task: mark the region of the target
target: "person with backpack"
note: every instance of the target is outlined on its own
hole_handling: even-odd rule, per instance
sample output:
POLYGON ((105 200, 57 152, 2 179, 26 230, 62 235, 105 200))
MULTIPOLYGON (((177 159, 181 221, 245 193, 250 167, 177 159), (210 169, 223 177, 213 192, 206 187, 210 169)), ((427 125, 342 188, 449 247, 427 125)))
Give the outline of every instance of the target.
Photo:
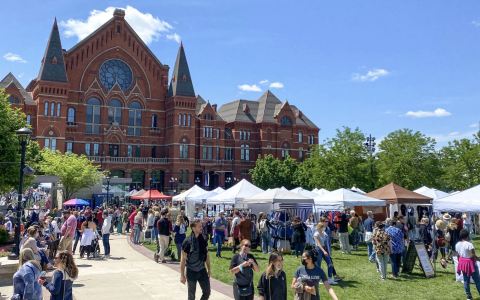
POLYGON ((25 248, 20 251, 19 260, 19 267, 17 271, 13 276, 13 286, 14 290, 13 293, 12 300, 23 300, 21 299, 30 300, 43 300, 42 292, 42 288, 38 281, 42 273, 42 269, 39 262, 35 259, 33 251, 29 248, 25 248))
POLYGON ((210 283, 211 269, 208 248, 208 243, 202 234, 202 224, 200 220, 194 220, 189 223, 192 231, 191 235, 185 239, 182 245, 182 251, 180 265, 180 282, 183 284, 188 283, 188 300, 195 300, 197 281, 201 287, 202 293, 200 300, 207 300, 209 297, 211 292, 210 283))
POLYGON ((263 254, 269 253, 271 250, 271 243, 270 228, 272 227, 265 213, 261 212, 259 215, 258 227, 258 231, 260 235, 262 250, 263 254))
POLYGON ((221 259, 221 254, 223 243, 225 239, 225 230, 227 226, 227 222, 224 216, 224 212, 222 211, 218 213, 220 214, 219 215, 215 220, 213 227, 215 231, 214 242, 215 243, 217 244, 217 248, 216 257, 220 257, 221 259))

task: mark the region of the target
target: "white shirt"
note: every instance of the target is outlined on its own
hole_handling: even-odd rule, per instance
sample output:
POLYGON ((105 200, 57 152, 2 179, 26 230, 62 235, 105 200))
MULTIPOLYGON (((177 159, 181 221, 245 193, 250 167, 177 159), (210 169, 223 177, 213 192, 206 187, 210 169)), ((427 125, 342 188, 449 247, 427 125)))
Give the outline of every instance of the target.
POLYGON ((234 217, 233 221, 232 219, 231 229, 230 233, 233 234, 234 230, 234 229, 240 222, 240 218, 238 217, 234 217))
POLYGON ((109 234, 110 232, 112 217, 111 215, 108 215, 108 217, 104 219, 101 230, 102 234, 109 234))
POLYGON ((458 253, 460 257, 467 258, 471 258, 472 256, 472 251, 474 248, 473 244, 471 242, 465 241, 460 241, 459 243, 458 241, 455 247, 456 252, 458 253))

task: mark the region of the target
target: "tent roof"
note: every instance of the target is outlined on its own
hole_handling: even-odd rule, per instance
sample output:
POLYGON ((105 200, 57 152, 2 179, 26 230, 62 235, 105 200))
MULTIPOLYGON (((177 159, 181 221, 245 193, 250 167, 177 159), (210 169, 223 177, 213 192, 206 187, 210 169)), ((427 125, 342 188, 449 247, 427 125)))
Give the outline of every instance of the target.
POLYGON ((187 197, 187 200, 192 200, 196 202, 198 202, 206 200, 219 194, 225 191, 223 188, 219 187, 218 187, 215 189, 210 191, 206 191, 205 193, 191 197, 187 197))
POLYGON ((366 196, 372 197, 374 198, 387 200, 390 203, 398 203, 427 204, 431 203, 432 198, 413 192, 402 187, 394 183, 390 183, 383 187, 366 194, 366 196))
POLYGON ((317 189, 319 188, 316 188, 312 190, 313 193, 317 193, 316 194, 321 196, 325 194, 331 192, 328 190, 323 188, 317 189))
POLYGON ((149 190, 143 191, 145 192, 139 195, 133 196, 132 195, 131 199, 136 200, 169 200, 173 197, 164 194, 159 191, 155 189, 151 189, 153 190, 149 190))
POLYGON ((469 212, 480 213, 480 185, 476 186, 458 193, 452 194, 442 198, 433 200, 433 207, 434 211, 440 212, 444 211, 453 212, 469 212))
POLYGON ((189 189, 183 192, 178 195, 174 196, 173 199, 175 201, 185 201, 187 197, 194 197, 202 194, 208 192, 196 185, 194 185, 189 189))
POLYGON ((424 186, 413 191, 416 193, 429 197, 433 199, 437 199, 442 198, 449 195, 449 194, 440 190, 433 188, 431 188, 424 186))
POLYGON ((292 192, 282 188, 276 188, 274 189, 268 189, 242 201, 243 204, 247 204, 260 203, 264 204, 283 203, 293 204, 298 203, 314 203, 313 197, 306 197, 300 194, 292 192))
POLYGON ((387 201, 374 198, 352 191, 348 189, 341 188, 323 195, 315 198, 315 205, 317 209, 326 210, 342 210, 346 208, 357 206, 385 206, 387 201))
POLYGON ((71 199, 63 203, 64 206, 88 206, 91 204, 87 201, 82 199, 74 198, 75 199, 71 199))
POLYGON ((290 190, 290 191, 301 195, 307 197, 314 198, 319 196, 320 195, 316 193, 302 188, 301 187, 297 187, 297 188, 290 190))
POLYGON ((251 183, 244 179, 243 179, 227 190, 207 200, 207 204, 229 204, 233 205, 240 201, 244 199, 249 198, 263 191, 263 190, 257 187, 251 183))
POLYGON ((131 197, 140 195, 144 193, 145 191, 146 190, 142 189, 141 190, 133 192, 134 191, 133 189, 130 195, 131 197))
POLYGON ((362 194, 366 194, 366 192, 355 186, 352 186, 351 190, 358 193, 362 194))

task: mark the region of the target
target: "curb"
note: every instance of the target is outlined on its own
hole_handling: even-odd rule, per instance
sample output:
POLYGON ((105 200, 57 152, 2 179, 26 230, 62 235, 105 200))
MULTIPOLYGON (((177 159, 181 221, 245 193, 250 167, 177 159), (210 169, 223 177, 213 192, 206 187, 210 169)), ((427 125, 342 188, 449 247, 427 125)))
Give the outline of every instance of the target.
MULTIPOLYGON (((233 299, 234 298, 233 293, 232 286, 224 283, 220 281, 210 277, 210 284, 211 290, 213 290, 220 293, 233 299)), ((133 249, 146 257, 154 262, 153 256, 154 252, 141 245, 137 245, 133 244, 131 240, 127 234, 126 238, 128 243, 133 249)), ((180 273, 180 267, 179 263, 166 263, 161 265, 165 266, 179 273, 180 273)))

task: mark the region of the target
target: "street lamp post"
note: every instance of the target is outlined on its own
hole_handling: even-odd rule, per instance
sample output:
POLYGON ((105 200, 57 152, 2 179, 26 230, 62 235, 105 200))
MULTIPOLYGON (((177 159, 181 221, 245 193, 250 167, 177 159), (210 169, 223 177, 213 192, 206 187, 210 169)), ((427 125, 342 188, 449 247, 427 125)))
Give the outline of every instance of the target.
POLYGON ((153 179, 151 178, 149 178, 149 197, 148 199, 150 205, 151 198, 152 182, 153 179))
POLYGON ((109 199, 110 183, 110 178, 111 180, 110 176, 106 176, 107 188, 106 187, 107 193, 107 207, 110 203, 109 204, 109 199))
POLYGON ((18 197, 16 211, 16 222, 14 242, 15 242, 15 246, 13 250, 13 253, 9 255, 9 259, 18 259, 19 255, 20 247, 20 231, 22 212, 23 183, 24 177, 25 161, 26 147, 32 132, 29 128, 24 127, 16 131, 21 147, 21 155, 20 170, 18 192, 18 197))
POLYGON ((376 149, 375 147, 376 145, 375 141, 375 137, 372 137, 371 133, 366 139, 366 141, 364 144, 370 156, 370 167, 371 185, 372 191, 375 187, 375 184, 373 171, 374 167, 373 162, 373 155, 376 149))

